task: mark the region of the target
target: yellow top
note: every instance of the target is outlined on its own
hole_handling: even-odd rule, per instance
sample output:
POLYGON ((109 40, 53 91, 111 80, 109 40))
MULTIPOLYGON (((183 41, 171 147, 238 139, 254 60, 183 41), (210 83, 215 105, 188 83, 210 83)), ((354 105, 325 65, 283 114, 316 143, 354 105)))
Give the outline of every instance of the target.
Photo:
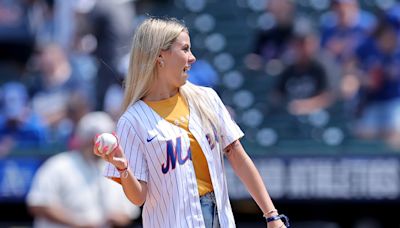
POLYGON ((208 164, 201 148, 199 144, 192 134, 189 130, 188 126, 189 118, 189 110, 188 105, 178 92, 177 94, 170 98, 164 100, 151 102, 150 101, 144 102, 148 105, 154 110, 163 118, 169 122, 185 130, 189 136, 190 142, 190 146, 192 154, 192 160, 194 167, 200 196, 204 195, 209 192, 213 191, 213 188, 209 171, 208 164))

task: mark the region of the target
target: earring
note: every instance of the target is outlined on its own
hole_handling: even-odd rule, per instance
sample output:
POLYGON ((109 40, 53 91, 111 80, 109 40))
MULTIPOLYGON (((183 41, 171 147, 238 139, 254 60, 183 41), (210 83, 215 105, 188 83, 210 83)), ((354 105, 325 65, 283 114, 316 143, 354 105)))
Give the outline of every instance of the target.
POLYGON ((164 61, 160 60, 159 64, 161 68, 162 67, 164 66, 164 61))

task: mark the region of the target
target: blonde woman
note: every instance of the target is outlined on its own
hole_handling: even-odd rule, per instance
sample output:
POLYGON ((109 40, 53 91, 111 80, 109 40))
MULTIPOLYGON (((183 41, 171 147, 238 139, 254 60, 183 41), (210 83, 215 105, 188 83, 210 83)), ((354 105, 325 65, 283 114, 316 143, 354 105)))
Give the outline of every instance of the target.
POLYGON ((246 186, 252 196, 264 213, 269 228, 280 228, 288 226, 287 219, 284 215, 279 215, 273 204, 260 176, 254 164, 244 150, 239 141, 244 134, 233 121, 217 94, 212 89, 193 85, 187 82, 188 72, 196 59, 192 53, 188 29, 176 19, 161 19, 151 18, 144 21, 138 28, 133 40, 133 47, 131 51, 130 68, 126 80, 124 100, 124 112, 118 121, 117 132, 120 146, 109 154, 95 148, 93 152, 109 162, 104 174, 121 184, 128 199, 135 205, 143 205, 143 227, 236 227, 229 200, 223 161, 223 154, 227 157, 235 172, 246 186))

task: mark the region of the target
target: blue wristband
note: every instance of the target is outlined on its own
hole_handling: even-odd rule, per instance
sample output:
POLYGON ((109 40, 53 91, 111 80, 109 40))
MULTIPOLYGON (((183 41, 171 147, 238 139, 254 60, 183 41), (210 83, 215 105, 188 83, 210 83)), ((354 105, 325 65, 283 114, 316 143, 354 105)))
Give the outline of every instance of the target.
POLYGON ((273 216, 266 218, 267 223, 278 220, 282 220, 282 221, 285 225, 288 228, 290 227, 289 220, 287 216, 283 214, 279 214, 281 215, 273 216))

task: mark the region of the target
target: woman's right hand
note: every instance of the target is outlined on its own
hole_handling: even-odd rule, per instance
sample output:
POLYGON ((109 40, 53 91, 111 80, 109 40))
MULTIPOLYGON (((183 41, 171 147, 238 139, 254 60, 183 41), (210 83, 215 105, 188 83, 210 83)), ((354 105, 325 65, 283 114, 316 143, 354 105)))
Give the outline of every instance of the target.
MULTIPOLYGON (((147 183, 144 181, 140 181, 130 172, 128 161, 123 150, 119 144, 119 138, 114 134, 117 139, 117 147, 113 150, 107 154, 108 148, 105 148, 104 151, 99 150, 100 143, 94 143, 93 150, 94 154, 109 162, 117 168, 120 173, 121 177, 121 184, 128 199, 135 205, 140 206, 145 202, 147 195, 147 183), (122 176, 121 169, 124 173, 122 176)), ((96 136, 94 142, 98 141, 96 136)))
MULTIPOLYGON (((128 164, 128 162, 126 158, 123 150, 119 144, 116 148, 107 154, 106 151, 108 150, 101 151, 101 148, 99 148, 99 143, 94 143, 93 149, 93 153, 98 156, 102 158, 104 160, 109 162, 114 165, 117 169, 122 169, 120 170, 127 168, 128 164)), ((115 134, 113 135, 117 138, 117 142, 120 142, 118 138, 115 134)), ((94 140, 94 142, 96 142, 98 136, 96 136, 94 140)))

